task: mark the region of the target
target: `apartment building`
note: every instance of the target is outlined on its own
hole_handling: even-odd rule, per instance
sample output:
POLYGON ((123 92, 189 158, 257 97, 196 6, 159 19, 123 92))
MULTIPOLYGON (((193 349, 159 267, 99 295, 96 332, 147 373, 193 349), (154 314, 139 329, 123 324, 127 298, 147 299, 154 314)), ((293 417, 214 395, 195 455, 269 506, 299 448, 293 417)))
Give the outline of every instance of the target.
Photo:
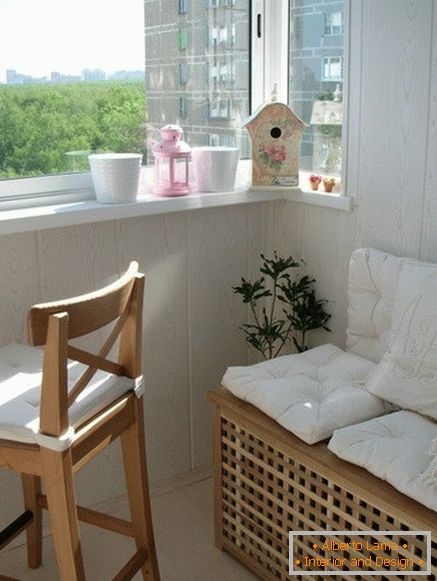
MULTIPOLYGON (((193 145, 237 145, 241 147, 243 156, 248 154, 248 141, 240 122, 250 114, 249 93, 250 0, 145 0, 146 78, 148 101, 149 139, 158 138, 156 129, 165 124, 177 122, 183 127, 186 139, 193 145)), ((320 98, 331 98, 337 84, 343 83, 344 0, 290 0, 290 103, 305 122, 310 123, 314 101, 320 98)), ((313 139, 310 128, 304 135, 303 155, 311 159, 313 139)))

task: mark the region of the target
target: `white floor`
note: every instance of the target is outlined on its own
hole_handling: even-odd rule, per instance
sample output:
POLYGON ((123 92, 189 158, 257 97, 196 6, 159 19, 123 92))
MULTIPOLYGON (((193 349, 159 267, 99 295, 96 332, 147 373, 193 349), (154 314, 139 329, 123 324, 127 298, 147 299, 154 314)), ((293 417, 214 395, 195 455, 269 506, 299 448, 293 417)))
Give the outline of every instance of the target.
MULTIPOLYGON (((230 556, 216 549, 213 542, 212 493, 212 480, 208 478, 196 483, 179 487, 170 491, 165 490, 152 495, 152 506, 156 541, 162 581, 248 581, 258 579, 230 556)), ((109 581, 134 552, 133 542, 123 537, 83 524, 81 529, 87 581, 109 581)), ((50 536, 44 539, 43 566, 35 571, 29 570, 26 566, 24 545, 4 550, 0 553, 0 581, 2 574, 24 581, 56 581, 58 577, 55 557, 50 536)), ((123 518, 127 516, 127 505, 125 497, 104 506, 105 510, 123 518)), ((142 579, 141 575, 135 575, 135 581, 142 579)))

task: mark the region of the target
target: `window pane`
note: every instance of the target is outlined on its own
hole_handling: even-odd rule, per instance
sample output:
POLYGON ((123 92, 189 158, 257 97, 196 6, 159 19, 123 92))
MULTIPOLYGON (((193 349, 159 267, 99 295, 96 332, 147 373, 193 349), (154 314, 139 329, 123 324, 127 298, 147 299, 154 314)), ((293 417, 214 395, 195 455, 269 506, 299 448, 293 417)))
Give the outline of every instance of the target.
POLYGON ((64 0, 0 0, 0 21, 3 25, 0 39, 0 178, 27 176, 89 170, 87 155, 90 151, 145 152, 144 37, 144 8, 142 0, 75 0, 73 4, 64 0))
MULTIPOLYGON (((340 177, 342 152, 341 143, 341 134, 343 115, 342 90, 344 41, 343 28, 344 0, 328 2, 321 0, 291 0, 290 17, 290 68, 289 101, 294 110, 310 126, 304 133, 301 156, 301 168, 306 171, 328 176, 340 177)), ((306 188, 310 185, 303 180, 302 187, 306 188)))
POLYGON ((146 69, 148 108, 148 129, 149 147, 159 136, 157 129, 168 123, 179 123, 185 131, 185 138, 192 146, 213 144, 222 145, 235 145, 241 147, 243 157, 248 157, 248 138, 241 128, 242 122, 249 114, 249 0, 199 0, 188 2, 186 14, 180 14, 174 3, 167 0, 146 0, 146 69), (177 31, 183 29, 188 32, 185 47, 175 41, 177 31), (185 117, 181 113, 179 99, 183 95, 186 100, 185 117), (186 67, 186 81, 181 83, 180 66, 186 67))

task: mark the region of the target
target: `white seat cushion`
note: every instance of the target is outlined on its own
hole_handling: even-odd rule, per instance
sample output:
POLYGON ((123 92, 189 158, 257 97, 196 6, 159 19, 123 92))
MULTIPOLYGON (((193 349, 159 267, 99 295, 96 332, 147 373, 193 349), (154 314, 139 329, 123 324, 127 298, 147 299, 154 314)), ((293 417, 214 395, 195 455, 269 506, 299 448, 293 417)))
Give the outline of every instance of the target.
POLYGON ((284 356, 251 366, 229 368, 223 379, 223 385, 238 397, 249 402, 257 407, 308 444, 313 444, 331 436, 334 429, 360 422, 385 413, 386 409, 383 401, 367 392, 364 388, 368 377, 375 367, 375 364, 359 356, 345 352, 333 345, 324 345, 300 354, 284 356))
MULTIPOLYGON (((0 349, 0 439, 6 439, 20 442, 39 443, 39 412, 42 371, 42 363, 43 351, 38 348, 15 344, 11 344, 0 349)), ((135 387, 134 380, 124 377, 118 377, 99 370, 85 389, 71 406, 69 410, 70 425, 75 428, 124 394, 135 387)), ((69 389, 88 367, 75 362, 69 362, 68 367, 69 389)))
POLYGON ((329 444, 329 449, 341 458, 366 469, 373 474, 387 481, 398 490, 437 512, 437 490, 425 476, 432 461, 429 451, 432 440, 437 437, 437 424, 415 413, 407 411, 400 411, 353 426, 336 430, 329 444))

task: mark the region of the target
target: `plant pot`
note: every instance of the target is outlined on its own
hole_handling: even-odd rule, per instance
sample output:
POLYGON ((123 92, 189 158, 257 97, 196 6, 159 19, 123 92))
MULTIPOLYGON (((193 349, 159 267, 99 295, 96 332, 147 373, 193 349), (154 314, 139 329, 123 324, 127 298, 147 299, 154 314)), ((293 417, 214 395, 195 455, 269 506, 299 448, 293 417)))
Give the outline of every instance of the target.
POLYGON ((138 187, 142 155, 131 153, 106 153, 104 154, 93 154, 89 156, 89 160, 97 201, 105 204, 126 203, 132 202, 136 200, 138 192, 138 187))
POLYGON ((195 190, 201 192, 221 192, 232 191, 235 187, 235 179, 240 153, 239 148, 227 147, 194 147, 192 151, 192 156, 195 190))
POLYGON ((324 184, 324 189, 326 193, 332 193, 334 185, 335 184, 324 184))
POLYGON ((316 191, 318 191, 320 183, 321 182, 317 183, 310 182, 311 190, 316 191))

